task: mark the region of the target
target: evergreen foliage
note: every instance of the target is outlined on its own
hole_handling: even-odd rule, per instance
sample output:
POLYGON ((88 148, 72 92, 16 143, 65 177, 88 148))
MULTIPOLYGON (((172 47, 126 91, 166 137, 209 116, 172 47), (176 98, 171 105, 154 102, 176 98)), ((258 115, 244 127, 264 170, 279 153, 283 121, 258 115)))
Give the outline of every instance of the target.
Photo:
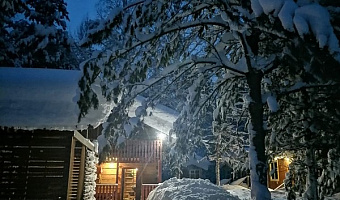
POLYGON ((47 1, 43 0, 5 0, 1 2, 0 25, 0 44, 1 48, 0 53, 0 65, 3 66, 53 68, 61 68, 66 69, 77 68, 77 64, 75 59, 70 52, 70 42, 66 28, 66 23, 68 13, 66 9, 66 3, 62 0, 51 0, 47 1))

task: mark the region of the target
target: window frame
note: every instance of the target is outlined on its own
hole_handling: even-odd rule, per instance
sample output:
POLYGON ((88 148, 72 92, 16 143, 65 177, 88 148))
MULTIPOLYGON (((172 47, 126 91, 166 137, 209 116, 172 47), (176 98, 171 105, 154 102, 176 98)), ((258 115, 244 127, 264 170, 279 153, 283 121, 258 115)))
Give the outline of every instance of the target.
POLYGON ((271 162, 269 166, 270 166, 269 174, 270 176, 270 180, 273 181, 279 181, 279 165, 278 160, 273 160, 275 161, 271 162), (274 168, 275 168, 273 172, 272 174, 273 167, 274 168), (276 167, 275 165, 276 163, 276 167), (275 176, 276 174, 276 178, 275 176))
POLYGON ((190 169, 189 172, 189 178, 193 179, 197 179, 201 178, 201 173, 199 169, 190 169))

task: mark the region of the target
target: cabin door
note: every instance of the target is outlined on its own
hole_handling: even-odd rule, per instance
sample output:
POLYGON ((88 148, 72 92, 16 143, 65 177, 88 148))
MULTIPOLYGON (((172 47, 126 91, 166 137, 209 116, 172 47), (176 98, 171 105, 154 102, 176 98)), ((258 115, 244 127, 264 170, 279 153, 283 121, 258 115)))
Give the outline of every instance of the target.
POLYGON ((123 172, 122 187, 123 185, 122 191, 123 189, 122 196, 122 200, 135 200, 136 196, 136 185, 137 169, 133 169, 125 168, 124 167, 123 172))

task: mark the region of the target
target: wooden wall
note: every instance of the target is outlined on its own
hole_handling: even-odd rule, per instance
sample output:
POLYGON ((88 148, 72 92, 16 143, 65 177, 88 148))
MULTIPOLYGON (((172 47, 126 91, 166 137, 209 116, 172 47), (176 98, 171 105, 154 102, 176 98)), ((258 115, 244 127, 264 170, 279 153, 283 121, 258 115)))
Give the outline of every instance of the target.
POLYGON ((274 189, 281 185, 283 182, 285 178, 286 173, 288 172, 289 160, 284 158, 279 158, 281 159, 277 159, 278 165, 278 180, 272 180, 268 172, 268 187, 272 189, 274 189))
POLYGON ((31 131, 17 130, 0 127, 0 195, 1 199, 66 199, 69 173, 70 153, 70 149, 73 132, 67 132, 39 130, 31 131))
POLYGON ((124 167, 125 168, 138 169, 138 176, 140 176, 143 184, 151 184, 158 183, 158 163, 119 163, 117 172, 118 174, 118 180, 114 177, 113 177, 116 172, 112 171, 115 167, 116 169, 117 163, 111 162, 113 163, 103 163, 99 166, 98 167, 98 178, 97 183, 102 184, 121 184, 121 179, 124 167))
POLYGON ((122 175, 122 169, 125 168, 137 168, 138 170, 138 171, 137 175, 140 177, 137 178, 141 178, 141 183, 145 184, 158 183, 158 164, 156 163, 119 163, 119 177, 123 176, 122 175))

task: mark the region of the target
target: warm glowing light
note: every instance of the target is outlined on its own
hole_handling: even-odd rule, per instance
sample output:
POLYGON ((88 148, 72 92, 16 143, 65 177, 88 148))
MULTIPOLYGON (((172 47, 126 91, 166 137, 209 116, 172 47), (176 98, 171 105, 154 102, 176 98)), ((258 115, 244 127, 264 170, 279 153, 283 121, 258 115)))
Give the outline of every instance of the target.
POLYGON ((108 163, 108 168, 115 168, 115 163, 108 163))
POLYGON ((286 157, 285 159, 287 163, 291 163, 292 161, 290 158, 286 157))
POLYGON ((138 171, 138 168, 136 168, 135 171, 138 171))
POLYGON ((158 137, 157 135, 158 139, 162 140, 165 140, 166 138, 166 134, 162 133, 158 133, 158 137))

